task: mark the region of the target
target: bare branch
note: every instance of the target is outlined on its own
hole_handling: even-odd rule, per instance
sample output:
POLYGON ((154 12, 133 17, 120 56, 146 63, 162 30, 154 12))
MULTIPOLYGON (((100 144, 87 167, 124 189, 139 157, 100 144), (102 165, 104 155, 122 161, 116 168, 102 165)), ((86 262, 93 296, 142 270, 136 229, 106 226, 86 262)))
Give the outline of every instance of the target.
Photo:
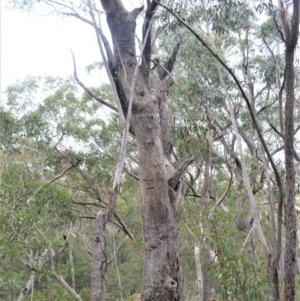
POLYGON ((63 12, 62 15, 75 17, 76 18, 84 22, 85 23, 89 24, 89 25, 93 26, 93 23, 89 20, 79 15, 77 12, 73 13, 67 13, 63 12))
POLYGON ((271 128, 283 139, 284 139, 284 135, 280 132, 279 132, 275 126, 271 124, 270 123, 271 128))
POLYGON ((218 205, 219 207, 227 195, 231 187, 233 180, 233 176, 232 172, 230 168, 228 168, 228 169, 230 173, 230 178, 227 188, 224 193, 219 200, 218 199, 215 205, 211 210, 211 213, 218 205))
POLYGON ((298 154, 295 150, 294 148, 294 156, 296 160, 296 161, 300 162, 300 158, 298 154))
POLYGON ((273 156, 277 153, 284 149, 284 145, 279 147, 278 148, 273 151, 272 151, 271 155, 273 156))
MULTIPOLYGON (((100 36, 105 48, 107 56, 109 66, 111 67, 113 63, 113 54, 108 41, 102 31, 101 27, 97 26, 96 27, 97 31, 99 35, 100 36)), ((72 16, 94 27, 94 26, 93 22, 81 16, 76 12, 74 13, 62 13, 63 15, 68 16, 72 16)))
POLYGON ((153 20, 156 9, 159 1, 154 0, 152 1, 147 1, 147 8, 145 13, 145 17, 143 27, 143 39, 144 49, 142 53, 143 58, 143 62, 145 63, 146 68, 150 65, 151 55, 152 42, 151 39, 152 34, 147 34, 153 25, 153 20))
POLYGON ((243 247, 245 247, 247 242, 249 238, 251 233, 252 233, 256 226, 255 223, 251 228, 244 242, 243 247))
POLYGON ((124 167, 125 172, 130 176, 136 180, 138 180, 139 182, 140 178, 129 171, 128 168, 124 167))
POLYGON ((118 109, 114 106, 111 104, 100 98, 96 95, 80 81, 77 75, 75 59, 74 55, 71 49, 73 59, 74 71, 74 77, 78 84, 93 98, 102 104, 117 112, 118 112, 118 109))
POLYGON ((62 177, 70 170, 78 165, 81 161, 82 160, 77 159, 77 162, 74 164, 73 164, 62 171, 61 174, 60 174, 56 176, 51 180, 46 184, 48 185, 54 182, 58 179, 62 177))
POLYGON ((51 6, 55 8, 54 6, 48 3, 48 2, 56 4, 59 6, 61 6, 71 10, 72 12, 73 10, 76 14, 76 11, 72 7, 65 4, 61 2, 59 2, 52 0, 44 0, 43 2, 47 3, 46 4, 51 6))
MULTIPOLYGON (((270 124, 271 128, 284 140, 284 135, 278 131, 274 125, 270 124)), ((300 159, 300 158, 295 149, 294 147, 294 154, 295 158, 299 163, 300 159)), ((294 131, 294 136, 297 132, 298 131, 294 131)), ((297 130, 299 130, 300 127, 298 126, 297 130)))
POLYGON ((51 271, 51 276, 55 278, 67 292, 68 292, 76 299, 74 300, 83 301, 80 296, 76 292, 65 280, 62 275, 57 274, 55 270, 53 268, 51 271))
MULTIPOLYGON (((113 53, 112 51, 109 43, 103 32, 101 27, 97 27, 99 34, 103 43, 104 47, 106 51, 107 57, 108 66, 111 71, 114 66, 113 67, 113 62, 114 58, 113 57, 113 53)), ((103 59, 104 61, 104 58, 103 59)))
POLYGON ((285 44, 286 40, 283 33, 280 28, 275 16, 273 14, 273 20, 278 31, 280 35, 283 42, 284 42, 285 44))
POLYGON ((168 74, 172 72, 176 59, 176 57, 179 51, 180 45, 182 44, 184 36, 185 28, 179 32, 178 37, 174 46, 172 52, 170 56, 164 65, 164 71, 161 76, 161 80, 163 80, 168 74))
POLYGON ((300 125, 298 125, 294 131, 294 135, 296 135, 300 128, 300 125))
POLYGON ((114 217, 117 219, 120 224, 121 227, 120 227, 124 232, 124 233, 128 235, 129 238, 133 241, 135 241, 134 235, 128 230, 125 224, 119 216, 115 213, 114 212, 114 217))
POLYGON ((68 171, 77 166, 77 165, 82 161, 76 158, 77 160, 78 161, 74 164, 73 164, 65 169, 58 175, 56 176, 46 183, 38 188, 37 190, 33 192, 32 196, 27 200, 27 204, 31 201, 36 194, 42 190, 45 186, 49 185, 65 175, 68 171))
POLYGON ((76 234, 79 239, 82 243, 86 249, 89 255, 92 256, 93 254, 93 249, 87 244, 86 240, 82 237, 78 231, 77 230, 76 234))
POLYGON ((130 13, 133 17, 135 20, 139 14, 143 11, 144 7, 144 5, 138 8, 136 8, 132 11, 130 13))
POLYGON ((64 134, 62 134, 62 135, 56 143, 55 143, 47 156, 43 161, 43 163, 46 163, 47 161, 50 157, 56 148, 58 144, 62 141, 64 134))
POLYGON ((176 14, 173 10, 157 1, 158 4, 163 7, 169 12, 194 35, 199 42, 213 55, 216 59, 227 71, 233 79, 241 93, 246 103, 253 123, 257 131, 258 136, 265 152, 270 162, 275 175, 276 182, 278 187, 280 204, 283 204, 283 190, 280 176, 276 166, 268 148, 265 141, 262 133, 260 129, 258 121, 255 115, 251 104, 242 86, 237 77, 230 67, 220 58, 217 52, 213 51, 211 47, 206 43, 202 37, 198 34, 184 21, 176 14))
POLYGON ((274 101, 271 103, 266 105, 260 109, 257 113, 257 115, 261 114, 262 112, 274 104, 276 101, 274 101))
POLYGON ((189 158, 185 160, 174 173, 174 174, 173 178, 169 181, 169 185, 174 189, 176 188, 180 180, 180 178, 184 172, 185 172, 189 165, 193 163, 196 160, 193 158, 189 158))
POLYGON ((150 69, 152 70, 156 68, 156 66, 158 66, 162 68, 165 72, 166 73, 171 77, 174 83, 178 86, 177 81, 176 83, 175 79, 171 73, 162 65, 157 61, 153 60, 150 61, 153 62, 154 66, 150 69))

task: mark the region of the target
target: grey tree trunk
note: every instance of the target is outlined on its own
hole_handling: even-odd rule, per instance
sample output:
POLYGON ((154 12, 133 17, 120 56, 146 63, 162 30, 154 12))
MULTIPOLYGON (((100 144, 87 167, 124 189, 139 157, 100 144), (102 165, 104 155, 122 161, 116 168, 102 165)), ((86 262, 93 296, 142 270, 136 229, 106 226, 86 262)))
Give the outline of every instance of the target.
POLYGON ((17 300, 18 301, 23 301, 26 297, 26 296, 30 294, 34 285, 35 277, 35 273, 33 272, 30 278, 27 282, 24 288, 21 289, 20 294, 17 300))
POLYGON ((285 200, 285 215, 286 237, 285 263, 284 274, 284 301, 295 301, 295 282, 296 260, 296 242, 297 236, 295 200, 295 178, 294 155, 294 103, 295 99, 294 88, 295 81, 294 68, 294 54, 298 39, 299 25, 299 0, 293 0, 293 14, 291 24, 289 24, 287 15, 288 15, 284 7, 283 1, 280 1, 280 7, 281 19, 284 27, 286 48, 285 61, 286 91, 285 116, 285 137, 284 142, 286 178, 286 184, 285 191, 286 195, 285 200))
MULTIPOLYGON (((206 241, 209 241, 210 237, 210 232, 208 220, 209 210, 209 196, 211 185, 211 177, 210 173, 211 161, 211 139, 207 132, 207 144, 205 158, 204 179, 203 184, 201 188, 201 209, 203 222, 202 223, 202 227, 203 235, 206 241)), ((212 282, 207 272, 207 268, 212 262, 212 258, 209 246, 206 242, 202 242, 202 260, 204 269, 203 270, 203 301, 207 301, 210 300, 211 296, 212 282)))
POLYGON ((94 239, 93 258, 91 270, 91 301, 101 301, 102 299, 104 287, 104 278, 106 267, 107 260, 106 255, 106 236, 105 229, 106 213, 100 212, 97 216, 94 223, 94 239))
MULTIPOLYGON (((142 212, 144 235, 144 270, 142 296, 142 301, 176 301, 180 300, 179 266, 177 252, 177 227, 176 222, 177 208, 176 203, 180 190, 179 180, 171 187, 168 182, 173 178, 174 170, 169 160, 171 153, 172 144, 170 140, 171 114, 167 97, 168 90, 173 82, 169 73, 162 74, 157 83, 156 91, 152 91, 150 87, 151 39, 151 30, 153 16, 157 5, 156 1, 148 2, 143 29, 143 41, 145 45, 142 62, 138 68, 138 72, 134 88, 134 94, 130 124, 130 128, 136 139, 139 168, 140 186, 142 201, 142 212)), ((129 97, 132 86, 134 71, 137 65, 135 41, 135 19, 143 7, 128 13, 120 0, 100 0, 105 11, 113 42, 113 58, 108 57, 108 62, 125 118, 127 114, 129 97)), ((172 70, 177 52, 182 39, 178 40, 170 57, 164 66, 168 72, 172 70)))

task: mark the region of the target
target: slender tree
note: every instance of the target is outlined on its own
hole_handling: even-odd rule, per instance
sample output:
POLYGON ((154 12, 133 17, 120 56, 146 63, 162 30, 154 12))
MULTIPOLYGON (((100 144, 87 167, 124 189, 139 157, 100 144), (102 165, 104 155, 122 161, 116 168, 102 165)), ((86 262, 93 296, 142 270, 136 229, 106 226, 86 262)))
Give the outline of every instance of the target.
POLYGON ((294 87, 295 83, 294 60, 294 54, 298 39, 299 29, 299 0, 293 0, 293 11, 292 18, 289 24, 286 8, 284 6, 284 2, 280 0, 279 2, 280 14, 285 34, 285 66, 286 88, 285 116, 284 131, 284 141, 285 163, 286 174, 285 193, 285 216, 286 238, 285 263, 284 278, 284 301, 291 301, 295 300, 295 280, 296 258, 296 250, 297 228, 296 221, 295 198, 295 171, 294 162, 295 158, 294 149, 294 113, 295 91, 294 87))

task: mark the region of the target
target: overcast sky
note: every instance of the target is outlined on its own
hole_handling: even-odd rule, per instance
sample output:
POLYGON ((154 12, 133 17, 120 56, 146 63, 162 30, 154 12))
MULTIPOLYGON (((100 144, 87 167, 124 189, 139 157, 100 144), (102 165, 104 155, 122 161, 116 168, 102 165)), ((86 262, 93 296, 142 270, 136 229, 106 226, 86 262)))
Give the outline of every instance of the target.
MULTIPOLYGON (((91 80, 91 85, 95 85, 95 78, 86 77, 84 68, 89 64, 100 60, 99 50, 94 31, 92 27, 76 19, 51 15, 45 16, 38 16, 31 13, 25 13, 18 10, 9 10, 5 8, 5 4, 2 1, 1 14, 1 91, 4 91, 8 84, 12 84, 18 79, 22 79, 27 75, 36 75, 45 74, 55 76, 67 77, 73 73, 73 65, 70 51, 70 47, 75 54, 78 74, 80 78, 86 81, 91 80)), ((127 0, 128 4, 136 1, 138 5, 140 0, 127 0)), ((107 79, 98 78, 99 84, 107 79)))

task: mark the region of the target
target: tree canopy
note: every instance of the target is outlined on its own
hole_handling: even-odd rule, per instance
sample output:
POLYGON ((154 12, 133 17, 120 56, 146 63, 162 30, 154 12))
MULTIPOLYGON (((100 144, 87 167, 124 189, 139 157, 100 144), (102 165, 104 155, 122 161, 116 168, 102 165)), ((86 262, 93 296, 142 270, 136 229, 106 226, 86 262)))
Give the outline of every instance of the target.
POLYGON ((121 1, 81 2, 44 0, 39 2, 27 1, 10 1, 15 8, 32 11, 36 9, 78 19, 95 33, 101 61, 91 63, 85 71, 102 70, 108 73, 109 83, 89 88, 89 83, 81 81, 77 74, 75 52, 73 56, 74 74, 68 78, 30 75, 6 88, 6 100, 0 107, 0 122, 2 129, 0 136, 0 218, 1 230, 0 243, 1 255, 0 298, 4 300, 164 300, 168 301, 197 300, 298 300, 300 293, 295 285, 300 273, 298 214, 300 210, 298 190, 299 168, 299 72, 297 40, 299 31, 299 1, 280 1, 276 4, 269 1, 148 1, 129 12, 121 1), (102 30, 102 22, 107 22, 111 34, 102 30))

